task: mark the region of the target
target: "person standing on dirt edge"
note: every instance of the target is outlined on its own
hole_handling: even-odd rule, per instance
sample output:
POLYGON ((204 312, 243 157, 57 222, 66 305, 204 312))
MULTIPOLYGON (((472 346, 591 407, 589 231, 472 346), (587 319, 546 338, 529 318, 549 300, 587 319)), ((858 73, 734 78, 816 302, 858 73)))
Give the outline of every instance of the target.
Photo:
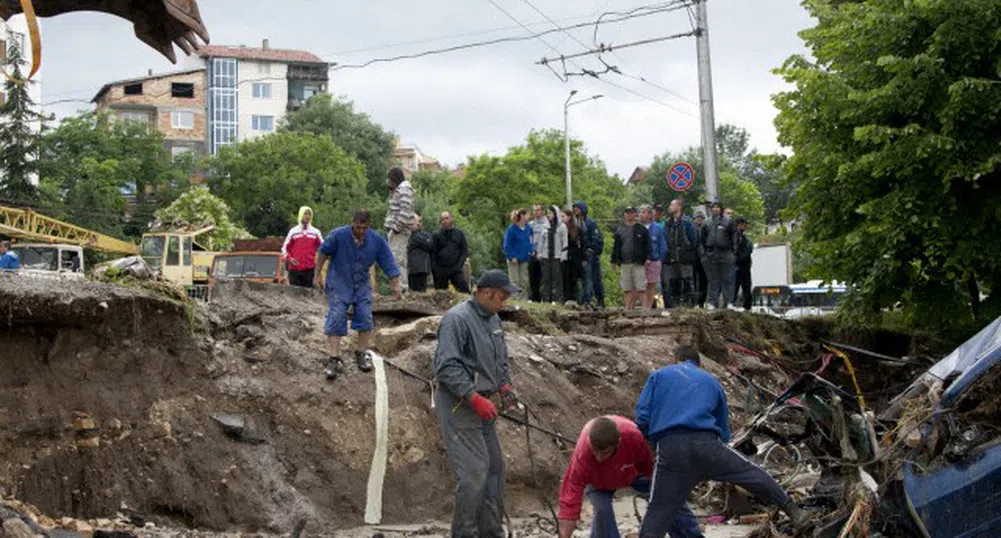
POLYGON ((328 337, 331 355, 325 372, 328 379, 333 381, 343 370, 343 362, 340 356, 340 345, 342 337, 347 336, 349 307, 353 309, 351 326, 358 334, 355 355, 358 368, 364 373, 372 370, 371 360, 367 353, 373 328, 372 295, 370 267, 377 262, 390 281, 394 298, 399 300, 401 295, 400 272, 387 242, 378 234, 370 228, 371 215, 368 209, 357 209, 350 225, 337 228, 326 237, 317 254, 314 284, 317 288, 324 287, 328 298, 329 308, 325 324, 325 333, 328 337), (323 267, 330 260, 325 285, 322 279, 323 267))
POLYGON ((316 254, 323 241, 323 234, 311 224, 313 216, 311 208, 307 206, 301 206, 298 213, 298 224, 289 231, 281 249, 282 255, 286 262, 290 286, 307 287, 313 286, 316 254))
POLYGON ((746 234, 748 224, 746 220, 743 216, 737 216, 734 221, 737 229, 737 244, 735 256, 736 260, 736 285, 734 293, 734 301, 738 301, 738 293, 743 292, 742 299, 742 306, 746 311, 750 311, 752 306, 752 282, 751 277, 752 255, 754 246, 746 234))
POLYGON ((550 225, 549 220, 545 215, 543 205, 538 203, 533 205, 533 219, 529 225, 532 230, 531 241, 532 250, 530 255, 531 257, 529 266, 530 300, 536 302, 541 302, 542 261, 539 258, 540 249, 545 245, 545 239, 548 235, 550 225))
POLYGON ((669 206, 670 216, 665 222, 664 228, 667 241, 667 252, 662 271, 662 286, 666 307, 677 307, 683 303, 688 304, 692 301, 694 274, 694 265, 697 256, 696 251, 697 234, 695 228, 689 217, 683 214, 684 202, 681 198, 672 201, 669 206))
MULTIPOLYGON (((387 174, 387 185, 389 189, 389 207, 384 224, 387 231, 387 237, 390 248, 397 264, 403 275, 408 275, 408 249, 414 215, 414 192, 410 182, 406 178, 403 170, 398 167, 392 167, 387 174)), ((403 291, 407 291, 408 285, 404 279, 402 286, 403 291)))
POLYGON ((735 253, 737 241, 736 229, 730 218, 722 214, 722 205, 715 201, 711 206, 712 216, 709 221, 705 223, 700 245, 704 253, 704 264, 708 279, 708 303, 715 308, 726 308, 733 304, 735 269, 735 253), (723 300, 721 305, 719 301, 721 295, 723 300))
POLYGON ((498 313, 511 295, 518 292, 503 270, 487 270, 478 281, 474 296, 450 309, 443 317, 438 330, 438 344, 433 361, 435 410, 442 429, 446 451, 456 481, 451 538, 503 538, 502 526, 505 472, 503 458, 495 426, 498 410, 490 398, 499 394, 502 411, 517 406, 517 399, 512 388, 504 333, 498 313))
POLYGON ((408 248, 408 286, 411 292, 425 292, 427 288, 427 280, 432 268, 431 259, 433 248, 433 234, 422 230, 422 218, 420 214, 415 214, 411 228, 412 232, 408 248))
POLYGON ((0 241, 0 272, 17 271, 20 267, 20 262, 17 253, 11 250, 11 244, 9 240, 0 241))
POLYGON ((682 345, 675 350, 675 364, 657 370, 650 375, 640 395, 636 409, 636 425, 646 438, 656 446, 657 457, 650 500, 640 531, 640 538, 663 538, 691 492, 698 484, 709 480, 739 485, 766 504, 780 507, 798 528, 805 525, 806 517, 798 506, 769 474, 726 445, 730 438, 729 415, 725 391, 719 381, 702 369, 700 355, 693 347, 682 345))
POLYGON ((582 247, 584 252, 585 266, 583 278, 583 287, 581 301, 583 305, 590 306, 592 298, 596 299, 598 308, 604 308, 604 291, 602 279, 600 258, 603 251, 604 243, 602 234, 594 220, 588 217, 588 205, 583 201, 578 201, 573 208, 577 221, 578 227, 581 231, 582 247))
POLYGON ((450 283, 461 293, 469 293, 469 287, 465 273, 465 263, 469 255, 469 249, 463 232, 454 226, 453 216, 450 212, 446 211, 440 214, 440 230, 433 236, 432 271, 435 288, 439 290, 447 290, 450 283))
MULTIPOLYGON (((631 489, 646 500, 649 496, 654 467, 653 453, 640 431, 632 421, 620 416, 603 416, 591 420, 584 427, 579 437, 562 482, 559 503, 559 538, 571 538, 581 513, 582 497, 586 494, 593 507, 591 538, 620 538, 613 508, 613 501, 616 490, 631 489)), ((687 506, 683 505, 669 531, 671 538, 704 538, 694 515, 687 506)))

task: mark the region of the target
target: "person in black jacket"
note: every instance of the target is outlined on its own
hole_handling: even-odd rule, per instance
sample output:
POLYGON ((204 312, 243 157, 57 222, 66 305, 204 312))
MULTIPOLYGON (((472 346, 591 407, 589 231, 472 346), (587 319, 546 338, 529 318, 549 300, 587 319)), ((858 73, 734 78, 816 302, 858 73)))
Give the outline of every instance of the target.
POLYGON ((420 214, 415 214, 411 228, 412 232, 408 245, 408 282, 410 291, 423 292, 427 290, 427 278, 432 269, 431 264, 432 251, 434 247, 434 238, 432 234, 421 230, 422 219, 420 214))
POLYGON ((440 221, 441 228, 434 236, 433 240, 432 261, 432 271, 435 288, 439 290, 447 290, 450 283, 459 291, 463 293, 469 293, 469 287, 464 274, 464 266, 469 254, 467 243, 462 231, 454 226, 451 213, 447 211, 441 213, 440 221))
POLYGON ((703 227, 703 234, 700 245, 703 253, 703 262, 709 281, 707 302, 715 308, 727 308, 733 304, 735 269, 735 255, 737 239, 737 231, 731 219, 722 214, 722 205, 715 201, 711 207, 712 217, 703 227), (723 300, 722 304, 718 301, 722 294, 723 300))
POLYGON ((742 305, 745 310, 749 311, 752 306, 752 286, 751 273, 753 244, 746 235, 746 231, 748 224, 744 217, 738 216, 734 221, 737 229, 736 266, 736 288, 734 294, 735 300, 738 296, 738 293, 743 289, 742 305))
POLYGON ((616 266, 621 266, 621 273, 620 284, 625 294, 625 306, 627 311, 633 310, 637 298, 642 297, 643 308, 649 310, 652 306, 649 302, 645 293, 647 285, 646 268, 652 260, 652 243, 650 234, 646 226, 637 221, 637 213, 635 207, 630 206, 625 209, 625 224, 619 227, 615 232, 611 263, 616 266))
POLYGON ((703 235, 703 229, 705 218, 703 212, 695 212, 694 220, 696 235, 697 255, 696 253, 693 269, 693 284, 694 290, 693 297, 693 301, 699 308, 703 308, 706 302, 708 283, 707 275, 701 257, 701 243, 703 235))

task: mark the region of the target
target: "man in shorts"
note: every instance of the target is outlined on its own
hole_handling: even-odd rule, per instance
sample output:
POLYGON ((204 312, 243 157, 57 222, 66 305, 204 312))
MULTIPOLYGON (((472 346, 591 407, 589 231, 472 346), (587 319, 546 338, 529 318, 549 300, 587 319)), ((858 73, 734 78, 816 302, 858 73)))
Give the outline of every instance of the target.
POLYGON ((647 287, 646 268, 652 261, 652 244, 649 230, 637 220, 637 211, 635 207, 630 206, 625 209, 624 216, 625 224, 619 227, 615 232, 612 256, 611 260, 612 264, 621 268, 621 275, 620 284, 625 295, 625 307, 627 311, 632 310, 638 298, 642 297, 643 307, 649 310, 645 293, 647 287))

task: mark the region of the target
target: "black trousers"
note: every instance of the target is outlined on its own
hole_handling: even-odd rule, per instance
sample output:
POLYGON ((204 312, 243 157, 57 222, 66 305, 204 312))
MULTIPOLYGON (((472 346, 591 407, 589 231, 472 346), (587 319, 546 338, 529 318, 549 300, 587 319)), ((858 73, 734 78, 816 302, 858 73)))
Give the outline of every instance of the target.
POLYGON ((700 307, 704 307, 707 298, 708 288, 708 277, 704 267, 700 260, 694 264, 694 285, 695 289, 694 294, 695 303, 700 307))
POLYGON ((408 275, 408 286, 410 291, 419 292, 423 292, 427 290, 428 273, 422 273, 420 274, 412 274, 408 275))
POLYGON ((529 268, 530 300, 534 302, 541 302, 541 281, 542 271, 540 261, 534 257, 530 259, 529 268))
POLYGON ((751 268, 736 268, 736 280, 734 298, 735 303, 741 304, 745 310, 750 310, 752 306, 752 291, 751 268), (741 290, 743 290, 743 296, 740 295, 741 290))
POLYGON ((710 480, 738 485, 747 490, 765 504, 783 507, 789 502, 789 497, 777 482, 765 471, 723 443, 713 431, 670 432, 658 441, 653 486, 646 514, 641 525, 640 538, 663 538, 671 527, 693 488, 700 483, 710 480))
POLYGON ((433 275, 434 285, 437 290, 447 290, 450 283, 455 287, 457 291, 464 293, 470 293, 468 284, 461 268, 453 271, 434 270, 433 275))
POLYGON ((312 287, 314 278, 314 269, 302 270, 304 271, 294 270, 289 270, 288 272, 289 284, 293 286, 304 287, 312 287))

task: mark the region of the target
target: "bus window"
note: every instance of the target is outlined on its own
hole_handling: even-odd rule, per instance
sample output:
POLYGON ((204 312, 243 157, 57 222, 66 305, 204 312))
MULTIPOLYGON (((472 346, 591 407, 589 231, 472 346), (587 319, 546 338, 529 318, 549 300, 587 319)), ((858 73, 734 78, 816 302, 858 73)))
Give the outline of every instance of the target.
POLYGON ((175 235, 169 236, 166 261, 166 265, 171 266, 176 266, 180 265, 180 252, 179 237, 175 235))

